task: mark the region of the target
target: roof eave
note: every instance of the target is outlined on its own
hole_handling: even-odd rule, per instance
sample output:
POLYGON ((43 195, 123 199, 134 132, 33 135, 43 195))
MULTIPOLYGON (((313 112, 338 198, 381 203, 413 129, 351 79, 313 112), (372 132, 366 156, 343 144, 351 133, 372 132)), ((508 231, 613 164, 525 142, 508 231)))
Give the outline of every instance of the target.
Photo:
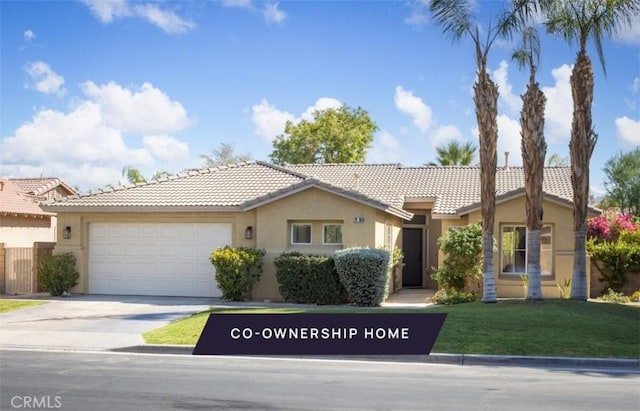
POLYGON ((288 197, 311 188, 316 188, 321 190, 358 203, 369 206, 396 216, 406 220, 412 219, 414 214, 400 208, 385 203, 360 193, 338 187, 333 186, 323 181, 318 180, 314 178, 310 178, 300 183, 298 183, 286 188, 250 201, 245 202, 241 207, 245 212, 262 206, 288 197))
POLYGON ((130 206, 103 206, 97 205, 93 206, 85 205, 80 206, 66 205, 47 205, 42 207, 58 213, 88 213, 86 212, 102 213, 106 212, 113 213, 164 213, 175 212, 179 213, 184 212, 239 212, 244 211, 238 205, 228 206, 144 206, 140 205, 136 206, 128 205, 130 206))

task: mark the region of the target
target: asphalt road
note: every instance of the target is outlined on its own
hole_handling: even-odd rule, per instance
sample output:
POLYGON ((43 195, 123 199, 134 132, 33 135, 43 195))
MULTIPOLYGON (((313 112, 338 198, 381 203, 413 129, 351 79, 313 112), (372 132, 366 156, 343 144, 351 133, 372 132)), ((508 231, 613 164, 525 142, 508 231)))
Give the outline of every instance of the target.
POLYGON ((341 410, 586 410, 638 410, 640 403, 640 373, 636 371, 579 370, 509 367, 287 359, 158 355, 145 354, 1 350, 0 355, 0 409, 5 410, 29 408, 71 410, 341 410))

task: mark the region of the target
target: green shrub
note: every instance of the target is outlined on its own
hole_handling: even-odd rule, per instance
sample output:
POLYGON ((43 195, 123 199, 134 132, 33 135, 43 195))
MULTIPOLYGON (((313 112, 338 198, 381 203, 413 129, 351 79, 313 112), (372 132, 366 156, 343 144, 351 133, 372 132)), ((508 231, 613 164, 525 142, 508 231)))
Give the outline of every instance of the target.
POLYGON ((350 249, 340 250, 335 253, 334 258, 335 264, 340 280, 349 294, 351 301, 359 306, 377 306, 383 301, 387 293, 387 278, 389 265, 390 253, 386 250, 380 249, 358 248, 348 248, 350 249))
POLYGON ((217 249, 212 252, 210 259, 216 270, 215 278, 218 286, 221 290, 223 299, 233 301, 242 301, 246 299, 251 300, 251 291, 253 287, 258 281, 262 272, 263 260, 266 251, 245 247, 240 247, 234 248, 226 246, 217 249))
POLYGON ((65 294, 78 283, 79 274, 76 268, 76 258, 74 254, 70 252, 60 254, 43 256, 38 263, 38 281, 40 288, 48 292, 53 296, 59 296, 65 294))
POLYGON ((465 292, 452 289, 442 289, 437 291, 431 299, 434 304, 445 305, 451 305, 477 301, 479 297, 470 293, 465 292))
POLYGON ((599 270, 602 276, 599 281, 606 283, 606 287, 616 291, 620 291, 627 281, 626 275, 632 271, 637 270, 640 263, 640 243, 634 242, 639 236, 631 233, 627 234, 623 232, 617 241, 610 241, 598 242, 593 239, 588 240, 587 245, 587 250, 593 262, 599 270))
POLYGON ((631 302, 640 302, 640 290, 635 290, 637 291, 634 291, 630 298, 631 302))
POLYGON ((612 289, 608 289, 606 293, 602 296, 597 298, 597 300, 608 302, 619 303, 623 303, 623 304, 631 302, 631 298, 629 296, 625 296, 624 294, 620 292, 616 292, 612 289))
POLYGON ((280 254, 274 261, 280 294, 288 302, 311 304, 339 304, 344 290, 334 265, 333 257, 328 256, 306 255, 296 252, 280 254))
POLYGON ((438 241, 440 249, 447 255, 441 267, 432 274, 432 278, 438 282, 439 287, 449 290, 463 291, 482 278, 482 229, 480 224, 472 224, 462 227, 457 227, 449 231, 443 236, 438 241))

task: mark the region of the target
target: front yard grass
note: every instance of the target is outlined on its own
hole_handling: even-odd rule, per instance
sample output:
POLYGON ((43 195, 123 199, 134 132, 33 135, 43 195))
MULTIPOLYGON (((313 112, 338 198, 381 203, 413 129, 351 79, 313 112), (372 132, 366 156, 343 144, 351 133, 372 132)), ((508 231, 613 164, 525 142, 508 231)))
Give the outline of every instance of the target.
POLYGON ((23 300, 18 300, 0 299, 0 313, 3 313, 30 307, 40 305, 46 303, 41 301, 23 300))
POLYGON ((478 302, 456 305, 409 309, 389 308, 358 308, 349 306, 334 308, 312 307, 298 308, 218 308, 199 313, 144 334, 145 342, 152 344, 176 344, 195 345, 207 319, 210 314, 241 313, 296 313, 319 312, 327 313, 394 312, 448 313, 447 317, 432 352, 439 353, 512 355, 584 357, 621 358, 640 358, 640 310, 638 306, 604 303, 561 300, 548 300, 540 302, 530 302, 522 300, 504 300, 494 304, 485 304, 478 302))

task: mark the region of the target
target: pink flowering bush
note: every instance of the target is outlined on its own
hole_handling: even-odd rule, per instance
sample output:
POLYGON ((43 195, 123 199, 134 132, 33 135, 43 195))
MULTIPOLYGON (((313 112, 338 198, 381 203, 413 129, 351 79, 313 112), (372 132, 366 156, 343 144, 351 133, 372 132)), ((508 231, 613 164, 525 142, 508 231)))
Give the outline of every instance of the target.
POLYGON ((631 214, 618 214, 611 217, 603 215, 588 220, 587 243, 587 250, 592 260, 602 274, 601 282, 606 282, 608 288, 618 292, 627 282, 626 274, 632 272, 637 273, 640 266, 640 224, 635 223, 631 214))
POLYGON ((640 225, 635 223, 632 215, 628 213, 624 214, 618 214, 614 217, 610 217, 603 215, 589 219, 587 222, 587 239, 593 239, 597 242, 610 241, 616 241, 619 239, 621 232, 631 232, 640 231, 640 225))

